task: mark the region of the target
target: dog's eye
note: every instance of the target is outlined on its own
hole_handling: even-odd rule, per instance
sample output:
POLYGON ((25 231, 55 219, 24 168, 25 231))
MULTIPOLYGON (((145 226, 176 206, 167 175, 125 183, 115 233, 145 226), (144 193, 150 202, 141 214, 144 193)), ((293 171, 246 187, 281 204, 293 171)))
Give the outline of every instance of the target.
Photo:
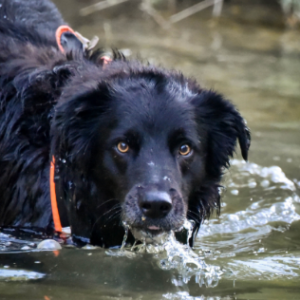
POLYGON ((123 142, 119 142, 117 146, 118 151, 122 153, 125 153, 129 151, 129 147, 127 143, 123 142))
POLYGON ((183 156, 186 156, 191 153, 192 150, 190 146, 186 144, 182 145, 181 145, 179 149, 179 154, 183 156))

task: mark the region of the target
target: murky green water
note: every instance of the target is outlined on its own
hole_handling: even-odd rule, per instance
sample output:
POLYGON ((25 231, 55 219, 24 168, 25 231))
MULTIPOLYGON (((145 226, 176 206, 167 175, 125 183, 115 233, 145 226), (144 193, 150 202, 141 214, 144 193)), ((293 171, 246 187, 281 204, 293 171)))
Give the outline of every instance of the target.
MULTIPOLYGON (((131 258, 111 256, 101 249, 89 250, 63 248, 57 257, 54 252, 35 252, 16 244, 0 243, 0 299, 28 300, 43 299, 187 299, 300 299, 300 158, 299 154, 300 138, 300 31, 287 31, 278 26, 280 16, 277 10, 266 11, 264 7, 240 6, 234 1, 224 7, 223 16, 218 22, 211 19, 210 10, 204 11, 165 30, 155 23, 152 18, 139 10, 139 1, 133 1, 84 17, 79 16, 79 9, 88 5, 92 1, 64 0, 57 3, 66 18, 79 32, 88 37, 98 35, 106 46, 113 46, 124 49, 134 57, 138 56, 147 61, 182 70, 184 74, 196 77, 205 87, 216 89, 232 99, 248 122, 253 138, 248 165, 243 163, 238 155, 223 181, 228 189, 224 192, 221 218, 214 217, 202 227, 193 252, 204 258, 207 265, 219 267, 221 271, 217 282, 211 282, 212 287, 207 287, 210 276, 208 270, 202 284, 196 283, 195 276, 188 276, 184 269, 163 270, 160 257, 156 254, 138 254, 131 258), (17 251, 5 251, 5 246, 12 250, 15 244, 17 251), (274 26, 267 26, 268 22, 274 26)), ((162 6, 160 13, 166 18, 171 12, 162 6)), ((182 1, 180 6, 186 6, 193 1, 182 1)))

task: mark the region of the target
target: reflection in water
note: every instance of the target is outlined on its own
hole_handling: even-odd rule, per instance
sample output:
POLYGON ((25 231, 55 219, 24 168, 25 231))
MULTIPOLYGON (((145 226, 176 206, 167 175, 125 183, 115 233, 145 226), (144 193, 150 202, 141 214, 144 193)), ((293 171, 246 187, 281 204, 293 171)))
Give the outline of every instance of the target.
POLYGON ((5 281, 25 281, 41 279, 45 277, 45 274, 37 272, 30 271, 24 270, 15 270, 5 269, 5 267, 9 267, 8 266, 4 266, 4 269, 1 269, 0 267, 0 281, 4 280, 5 281))

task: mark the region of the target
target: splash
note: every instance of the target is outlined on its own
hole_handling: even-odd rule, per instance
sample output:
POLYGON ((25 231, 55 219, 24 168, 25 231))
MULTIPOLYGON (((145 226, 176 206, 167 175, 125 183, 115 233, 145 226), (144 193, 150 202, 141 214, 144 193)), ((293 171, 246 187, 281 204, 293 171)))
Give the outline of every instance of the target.
MULTIPOLYGON (((272 222, 279 222, 281 221, 290 224, 295 221, 300 220, 300 215, 296 211, 295 205, 293 203, 293 197, 289 197, 282 202, 273 204, 268 208, 261 208, 259 204, 255 203, 245 210, 237 212, 233 214, 224 214, 222 217, 222 223, 218 225, 217 220, 212 220, 210 224, 204 224, 201 229, 200 234, 201 237, 214 235, 217 234, 221 234, 236 233, 248 229, 253 229, 260 230, 262 226, 265 226, 272 222)), ((270 232, 274 228, 270 225, 268 232, 270 232)))
POLYGON ((222 266, 223 278, 237 280, 252 280, 253 278, 261 280, 298 280, 300 267, 299 253, 296 241, 289 237, 289 229, 293 223, 300 220, 300 201, 296 184, 288 178, 278 166, 263 167, 253 163, 245 163, 235 159, 231 163, 232 167, 226 184, 229 192, 223 199, 229 202, 222 204, 223 212, 219 219, 212 219, 201 226, 195 248, 207 259, 212 259, 222 266), (274 250, 274 240, 278 243, 274 250), (230 209, 227 213, 227 205, 230 209))
POLYGON ((175 270, 179 273, 177 277, 173 278, 172 283, 177 286, 182 286, 190 282, 193 277, 195 281, 200 287, 204 286, 209 287, 213 287, 217 286, 223 272, 222 272, 220 267, 216 266, 209 265, 205 263, 204 258, 196 254, 189 246, 180 244, 175 238, 172 233, 169 240, 164 244, 164 248, 165 252, 159 252, 156 256, 158 260, 160 268, 164 270, 175 270))
POLYGON ((285 189, 293 191, 297 190, 296 189, 295 185, 292 181, 288 179, 280 167, 276 166, 266 167, 262 167, 254 163, 247 163, 240 160, 234 159, 232 160, 231 161, 231 166, 235 166, 239 169, 240 175, 241 173, 246 176, 249 175, 257 175, 262 178, 269 180, 274 183, 279 183, 281 189, 285 189))
POLYGON ((126 222, 123 222, 123 226, 125 231, 123 239, 121 246, 121 250, 125 250, 124 249, 126 245, 126 242, 128 237, 128 233, 130 228, 129 225, 128 226, 126 222))
POLYGON ((162 295, 164 299, 173 300, 228 300, 233 298, 226 297, 222 298, 218 296, 208 296, 208 297, 201 295, 203 296, 190 296, 190 294, 186 291, 179 291, 175 293, 167 293, 162 295))
MULTIPOLYGON (((267 234, 264 229, 269 228, 268 233, 275 228, 269 223, 280 222, 290 224, 295 221, 300 220, 300 216, 297 212, 297 206, 300 201, 299 197, 296 192, 296 187, 294 183, 286 177, 283 171, 278 166, 262 167, 254 163, 245 163, 239 160, 231 160, 232 169, 239 169, 229 180, 228 189, 231 189, 231 194, 236 196, 240 193, 249 193, 248 206, 234 213, 223 213, 219 219, 213 219, 208 223, 202 225, 199 234, 202 237, 212 236, 218 234, 231 234, 240 232, 244 230, 264 230, 263 235, 267 234)), ((243 202, 247 205, 247 200, 243 202)))
MULTIPOLYGON (((222 274, 221 267, 215 266, 207 265, 201 256, 197 255, 188 245, 183 245, 176 240, 174 232, 171 232, 166 235, 163 242, 155 243, 147 243, 147 239, 143 239, 142 243, 138 244, 137 241, 132 247, 126 247, 126 243, 129 227, 125 225, 125 234, 123 240, 122 246, 119 250, 111 249, 105 252, 107 255, 112 256, 132 258, 136 257, 139 253, 147 253, 152 254, 160 269, 165 270, 173 270, 176 274, 172 279, 172 283, 176 286, 183 286, 190 282, 193 277, 195 281, 199 286, 214 287, 218 284, 222 274)), ((187 242, 193 233, 193 224, 187 220, 184 223, 183 228, 188 231, 187 242)))

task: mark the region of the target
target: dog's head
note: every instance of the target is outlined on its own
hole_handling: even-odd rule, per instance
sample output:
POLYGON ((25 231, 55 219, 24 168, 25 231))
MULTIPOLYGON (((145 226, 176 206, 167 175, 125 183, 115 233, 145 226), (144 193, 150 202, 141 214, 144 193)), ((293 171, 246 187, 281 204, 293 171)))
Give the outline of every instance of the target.
POLYGON ((155 238, 166 232, 180 230, 186 218, 194 220, 198 227, 202 220, 209 216, 212 210, 219 207, 219 185, 224 167, 229 167, 229 159, 233 154, 237 140, 239 140, 243 158, 247 160, 250 136, 243 119, 232 104, 220 95, 212 91, 203 90, 192 80, 187 79, 178 73, 151 67, 144 67, 137 63, 115 62, 104 71, 95 70, 92 74, 87 73, 76 79, 65 89, 61 102, 57 107, 53 128, 54 140, 53 151, 58 162, 58 167, 63 183, 62 187, 69 213, 69 219, 79 219, 85 225, 71 224, 73 229, 81 226, 76 234, 83 235, 99 226, 109 226, 110 220, 115 219, 128 225, 136 238, 141 239, 147 237, 155 238))

